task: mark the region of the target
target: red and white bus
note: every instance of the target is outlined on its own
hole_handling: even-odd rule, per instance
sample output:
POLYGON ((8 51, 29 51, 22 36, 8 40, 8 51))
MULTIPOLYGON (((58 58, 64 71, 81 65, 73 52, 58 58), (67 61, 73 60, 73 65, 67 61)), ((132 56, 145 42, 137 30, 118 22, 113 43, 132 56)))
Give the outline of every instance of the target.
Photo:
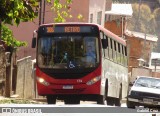
POLYGON ((32 39, 32 47, 37 49, 36 66, 36 75, 38 94, 42 96, 46 96, 48 104, 55 104, 57 100, 64 100, 65 104, 79 104, 80 100, 87 101, 95 101, 99 104, 105 104, 107 100, 107 105, 113 105, 120 106, 120 101, 127 96, 128 86, 128 70, 127 63, 128 59, 127 54, 127 48, 125 40, 124 40, 101 26, 96 24, 84 23, 58 23, 56 24, 44 24, 39 27, 37 31, 37 37, 32 39))

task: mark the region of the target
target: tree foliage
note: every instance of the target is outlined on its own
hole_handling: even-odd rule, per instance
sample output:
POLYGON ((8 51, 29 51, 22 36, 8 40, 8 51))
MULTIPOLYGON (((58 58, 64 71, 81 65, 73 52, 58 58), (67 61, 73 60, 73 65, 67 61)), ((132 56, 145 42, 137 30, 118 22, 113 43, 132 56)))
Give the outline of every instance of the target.
POLYGON ((156 20, 157 21, 156 28, 157 33, 160 33, 160 8, 158 8, 154 10, 155 21, 156 20))
POLYGON ((38 16, 38 12, 39 0, 0 0, 0 29, 2 33, 2 35, 0 35, 2 40, 3 41, 9 46, 14 47, 18 47, 26 45, 26 43, 25 42, 21 42, 17 40, 13 37, 12 31, 7 27, 4 25, 9 24, 11 25, 16 24, 18 26, 20 22, 24 22, 32 20, 36 17, 38 16))
POLYGON ((3 35, 1 35, 3 39, 3 43, 4 41, 7 46, 16 47, 26 46, 28 44, 26 42, 22 42, 15 39, 12 32, 6 25, 2 25, 1 29, 2 27, 2 33, 1 34, 3 35))
POLYGON ((35 11, 38 11, 38 6, 39 0, 0 0, 0 19, 3 23, 8 24, 12 24, 14 23, 18 25, 20 22, 32 20, 36 17, 38 16, 38 12, 35 11))
MULTIPOLYGON (((72 14, 71 16, 70 12, 72 8, 71 9, 71 5, 73 1, 74 0, 63 0, 65 1, 57 0, 52 1, 54 0, 48 0, 46 1, 52 4, 51 10, 53 10, 53 13, 56 14, 55 19, 54 17, 54 22, 58 23, 65 22, 66 22, 67 17, 68 18, 72 18, 72 14)), ((84 19, 83 15, 81 14, 77 14, 77 19, 81 21, 85 20, 84 19)))
POLYGON ((140 11, 139 8, 139 4, 134 4, 132 5, 133 11, 133 15, 129 23, 128 22, 128 26, 129 30, 141 32, 145 33, 154 34, 155 34, 155 32, 156 28, 155 30, 156 23, 154 15, 151 11, 149 7, 149 6, 144 4, 140 5, 140 11))

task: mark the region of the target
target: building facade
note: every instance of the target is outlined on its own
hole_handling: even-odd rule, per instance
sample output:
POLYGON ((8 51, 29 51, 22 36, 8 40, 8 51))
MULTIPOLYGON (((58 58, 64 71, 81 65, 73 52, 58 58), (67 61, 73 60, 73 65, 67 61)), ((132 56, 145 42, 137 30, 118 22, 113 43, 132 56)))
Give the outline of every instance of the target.
POLYGON ((105 11, 107 11, 111 9, 112 1, 113 0, 89 0, 89 21, 87 22, 99 24, 103 26, 104 26, 105 20, 105 11))
POLYGON ((146 35, 143 33, 127 31, 125 33, 125 37, 127 42, 129 55, 129 57, 128 67, 130 73, 133 67, 137 67, 141 64, 138 63, 140 63, 139 59, 142 59, 144 61, 143 64, 144 67, 148 67, 149 69, 149 64, 151 56, 151 53, 153 49, 153 47, 156 43, 158 39, 156 36, 152 35, 150 35, 146 34, 146 35))

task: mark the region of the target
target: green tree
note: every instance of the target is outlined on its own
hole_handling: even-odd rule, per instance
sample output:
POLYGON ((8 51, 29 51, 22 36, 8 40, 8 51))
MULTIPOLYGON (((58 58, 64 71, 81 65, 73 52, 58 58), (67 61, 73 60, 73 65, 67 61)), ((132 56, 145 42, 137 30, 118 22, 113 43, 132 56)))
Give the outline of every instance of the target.
POLYGON ((32 20, 36 17, 38 16, 38 12, 35 11, 38 11, 38 6, 39 0, 0 0, 0 20, 5 24, 12 24, 14 23, 18 25, 20 22, 32 20))
POLYGON ((18 47, 26 45, 26 43, 25 42, 21 42, 17 40, 13 37, 12 31, 8 28, 7 29, 6 24, 10 24, 11 25, 16 24, 18 26, 20 22, 29 21, 33 20, 34 18, 38 16, 38 6, 39 0, 0 0, 0 32, 0 38, 9 46, 14 47, 18 47))
POLYGON ((133 15, 131 19, 128 24, 128 29, 134 31, 146 33, 151 34, 155 34, 155 30, 156 30, 155 28, 156 24, 154 15, 151 11, 149 7, 149 6, 144 4, 140 5, 140 11, 139 8, 139 4, 134 4, 132 5, 133 11, 133 15))
POLYGON ((156 22, 157 22, 156 25, 156 34, 158 37, 157 45, 155 49, 154 50, 155 52, 159 52, 160 54, 160 8, 158 8, 154 10, 154 14, 156 22))
POLYGON ((27 43, 26 42, 22 42, 15 39, 12 32, 6 25, 2 25, 2 31, 1 36, 3 39, 3 40, 7 46, 15 47, 19 47, 27 45, 27 43))
POLYGON ((154 10, 154 14, 156 22, 157 22, 156 29, 157 33, 159 33, 160 31, 160 8, 158 8, 154 10))
MULTIPOLYGON (((72 18, 72 15, 70 13, 71 9, 71 5, 73 1, 74 0, 63 0, 65 1, 57 0, 48 0, 46 1, 52 4, 51 10, 53 10, 53 13, 56 14, 54 20, 54 22, 58 23, 65 22, 66 22, 67 17, 68 18, 72 18)), ((80 21, 84 20, 84 18, 82 14, 77 14, 77 19, 80 21)))
POLYGON ((53 10, 54 14, 56 14, 56 17, 54 18, 54 22, 65 22, 66 20, 66 18, 71 17, 69 18, 73 17, 69 14, 71 7, 70 6, 72 2, 72 0, 65 0, 63 4, 60 0, 54 0, 53 3, 52 2, 52 0, 46 0, 49 2, 53 4, 52 5, 51 10, 53 10))

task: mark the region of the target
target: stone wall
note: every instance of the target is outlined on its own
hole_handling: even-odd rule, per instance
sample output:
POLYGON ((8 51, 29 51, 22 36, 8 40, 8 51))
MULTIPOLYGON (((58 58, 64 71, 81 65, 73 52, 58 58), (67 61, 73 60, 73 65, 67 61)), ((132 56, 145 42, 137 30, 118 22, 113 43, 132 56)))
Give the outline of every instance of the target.
POLYGON ((6 65, 5 54, 5 50, 3 46, 1 44, 0 46, 0 95, 4 95, 4 90, 5 92, 4 88, 5 90, 5 79, 6 75, 5 77, 6 71, 6 65))
POLYGON ((15 94, 18 94, 20 98, 28 98, 26 99, 32 98, 34 93, 33 94, 34 88, 34 81, 32 77, 32 64, 31 57, 29 56, 27 57, 26 57, 17 61, 17 78, 15 84, 16 82, 16 90, 15 94))

